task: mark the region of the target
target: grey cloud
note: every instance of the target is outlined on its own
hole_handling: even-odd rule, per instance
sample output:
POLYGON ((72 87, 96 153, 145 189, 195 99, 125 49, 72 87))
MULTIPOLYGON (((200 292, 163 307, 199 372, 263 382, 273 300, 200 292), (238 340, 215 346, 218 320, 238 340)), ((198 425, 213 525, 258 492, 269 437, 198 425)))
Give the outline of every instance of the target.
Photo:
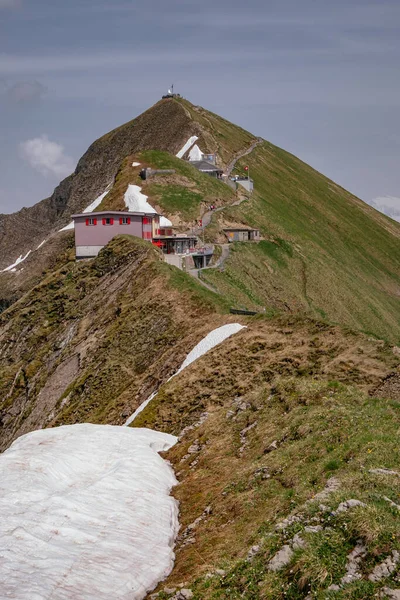
POLYGON ((400 222, 400 198, 392 196, 381 196, 383 197, 378 197, 373 200, 368 203, 381 212, 400 222))
POLYGON ((21 5, 21 1, 19 0, 0 0, 0 10, 3 9, 10 9, 19 8, 21 5))
POLYGON ((5 96, 10 103, 23 104, 41 99, 47 93, 47 88, 38 81, 34 80, 35 81, 20 81, 7 88, 5 92, 5 96))

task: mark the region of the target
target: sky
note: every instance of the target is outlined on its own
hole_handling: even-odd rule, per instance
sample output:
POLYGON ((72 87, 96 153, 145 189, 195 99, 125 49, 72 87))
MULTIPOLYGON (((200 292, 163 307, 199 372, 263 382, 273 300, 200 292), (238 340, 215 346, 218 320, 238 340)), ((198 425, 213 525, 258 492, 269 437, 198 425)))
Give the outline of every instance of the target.
POLYGON ((400 220, 400 0, 391 0, 213 0, 67 0, 0 0, 0 212, 13 212, 49 196, 60 180, 74 170, 77 161, 96 138, 148 109, 174 82, 176 91, 195 104, 199 104, 283 148, 291 152, 356 195, 400 220))

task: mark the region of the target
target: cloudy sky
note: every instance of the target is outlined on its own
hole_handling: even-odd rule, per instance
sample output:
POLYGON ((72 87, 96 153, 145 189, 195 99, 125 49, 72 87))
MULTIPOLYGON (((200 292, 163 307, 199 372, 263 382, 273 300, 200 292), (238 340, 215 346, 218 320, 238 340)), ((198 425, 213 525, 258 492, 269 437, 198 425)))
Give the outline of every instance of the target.
POLYGON ((400 220, 400 74, 400 0, 385 0, 201 0, 0 0, 0 212, 9 212, 31 205, 50 194, 59 180, 69 173, 92 141, 109 130, 141 113, 160 98, 173 81, 180 94, 290 151, 366 201, 384 208, 400 220))

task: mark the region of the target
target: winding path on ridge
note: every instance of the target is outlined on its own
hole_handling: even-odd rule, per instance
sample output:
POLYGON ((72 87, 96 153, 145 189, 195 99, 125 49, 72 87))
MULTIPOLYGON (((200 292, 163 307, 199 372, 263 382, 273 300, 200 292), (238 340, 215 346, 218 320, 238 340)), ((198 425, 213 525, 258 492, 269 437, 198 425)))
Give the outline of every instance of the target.
MULTIPOLYGON (((201 271, 208 269, 223 268, 224 264, 228 258, 230 253, 230 244, 220 244, 222 250, 221 255, 215 264, 201 269, 192 269, 187 272, 197 279, 203 286, 218 294, 217 290, 210 285, 203 281, 199 275, 201 271)), ((233 206, 239 206, 241 203, 249 198, 246 194, 242 196, 229 205, 225 205, 212 210, 206 211, 201 217, 202 227, 195 230, 195 234, 200 237, 205 228, 210 224, 213 214, 224 210, 233 206)), ((237 162, 245 156, 251 153, 256 147, 264 142, 263 138, 256 138, 249 147, 244 150, 239 151, 234 157, 227 167, 226 172, 227 176, 229 177, 237 162)))
POLYGON ((246 150, 242 150, 237 153, 227 167, 226 172, 227 176, 229 177, 236 164, 240 159, 249 154, 259 145, 260 145, 264 142, 264 138, 257 138, 246 150))

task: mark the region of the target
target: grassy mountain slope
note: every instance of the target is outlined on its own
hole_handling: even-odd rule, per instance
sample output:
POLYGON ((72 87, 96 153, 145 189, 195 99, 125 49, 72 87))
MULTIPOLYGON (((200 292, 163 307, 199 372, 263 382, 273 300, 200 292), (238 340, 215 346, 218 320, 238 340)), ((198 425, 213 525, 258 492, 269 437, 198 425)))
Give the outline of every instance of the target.
POLYGON ((389 501, 398 502, 400 476, 370 471, 377 468, 398 469, 397 438, 399 425, 398 400, 379 397, 382 373, 399 363, 389 346, 317 322, 286 318, 268 320, 257 318, 248 322, 247 328, 201 359, 164 386, 154 400, 136 419, 134 424, 180 435, 180 442, 168 454, 180 481, 174 495, 180 500, 181 528, 177 546, 175 568, 168 580, 159 586, 160 598, 170 598, 174 594, 162 592, 183 583, 193 591, 195 600, 226 598, 266 599, 293 598, 374 598, 383 585, 397 587, 396 573, 377 582, 368 581, 368 574, 394 551, 399 551, 398 510, 389 501), (327 595, 328 585, 339 584, 346 571, 347 557, 361 538, 367 548, 359 569, 361 578, 338 593, 327 595), (268 566, 271 560, 297 533, 304 542, 286 565, 274 573, 268 566), (333 512, 343 500, 355 499, 366 504, 334 516, 333 512), (329 480, 333 492, 318 496, 329 480), (285 519, 289 519, 282 528, 276 526, 285 519))
POLYGON ((275 310, 302 310, 397 341, 400 337, 400 225, 374 210, 293 156, 265 142, 236 166, 239 171, 244 164, 249 164, 255 190, 249 201, 215 216, 221 225, 229 223, 242 223, 259 228, 265 240, 257 244, 236 244, 223 271, 211 270, 203 272, 203 278, 230 299, 232 303, 248 308, 275 310))
POLYGON ((76 264, 71 250, 66 262, 43 278, 42 282, 0 315, 0 413, 1 417, 0 446, 3 450, 16 437, 31 430, 54 424, 88 421, 92 422, 121 424, 186 355, 188 349, 209 331, 210 324, 222 322, 218 312, 227 309, 216 295, 204 289, 191 278, 163 263, 157 250, 146 242, 123 236, 114 240, 94 261, 76 264))

